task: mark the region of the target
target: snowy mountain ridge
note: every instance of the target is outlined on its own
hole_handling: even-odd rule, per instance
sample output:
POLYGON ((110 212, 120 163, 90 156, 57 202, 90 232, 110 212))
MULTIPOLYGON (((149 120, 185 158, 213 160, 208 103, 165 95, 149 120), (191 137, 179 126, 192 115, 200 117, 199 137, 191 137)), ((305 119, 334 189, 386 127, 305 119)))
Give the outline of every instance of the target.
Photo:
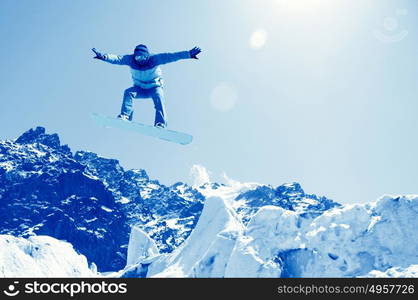
POLYGON ((418 195, 385 196, 372 203, 341 205, 324 197, 305 193, 299 183, 288 183, 277 187, 255 183, 242 183, 229 179, 223 184, 210 182, 209 177, 203 173, 193 186, 180 182, 167 186, 149 178, 145 170, 124 170, 115 159, 104 158, 92 152, 78 151, 73 154, 68 146, 61 145, 58 135, 46 133, 44 128, 38 127, 26 132, 14 141, 0 141, 0 259, 2 276, 77 277, 103 276, 120 277, 413 277, 417 275, 418 256, 418 195))
POLYGON ((174 252, 189 236, 197 224, 204 205, 208 198, 216 196, 226 199, 244 226, 260 208, 266 205, 277 205, 310 217, 316 216, 331 208, 341 206, 324 197, 306 194, 297 182, 276 187, 252 183, 239 183, 230 180, 227 184, 211 183, 203 180, 200 185, 193 186, 180 182, 167 186, 149 178, 145 170, 124 170, 116 159, 103 158, 92 152, 78 151, 73 154, 68 146, 62 145, 57 134, 47 134, 43 127, 28 130, 15 140, 0 141, 0 234, 18 237, 29 238, 35 235, 45 235, 71 243, 76 251, 86 257, 89 263, 95 263, 100 272, 116 271, 124 268, 129 257, 128 244, 132 225, 138 228, 152 240, 160 254, 168 254, 174 252))

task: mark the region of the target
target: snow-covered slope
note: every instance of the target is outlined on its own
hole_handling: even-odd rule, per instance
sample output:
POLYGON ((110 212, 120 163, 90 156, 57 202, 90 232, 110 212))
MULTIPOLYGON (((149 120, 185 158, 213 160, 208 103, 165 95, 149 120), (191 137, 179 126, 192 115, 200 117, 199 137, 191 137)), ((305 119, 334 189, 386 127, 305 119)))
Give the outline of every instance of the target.
POLYGON ((331 209, 318 216, 313 216, 275 206, 264 206, 253 215, 246 226, 236 214, 231 199, 218 197, 208 198, 198 224, 186 242, 171 254, 155 255, 137 263, 136 268, 141 270, 141 274, 133 272, 129 276, 168 277, 345 277, 368 276, 403 276, 398 273, 415 276, 415 267, 409 267, 418 263, 418 196, 391 197, 386 196, 373 203, 343 206, 331 209))
POLYGON ((0 277, 95 277, 100 276, 96 273, 94 265, 90 270, 86 257, 76 253, 71 244, 46 236, 32 236, 27 239, 14 237, 9 235, 0 235, 0 277))

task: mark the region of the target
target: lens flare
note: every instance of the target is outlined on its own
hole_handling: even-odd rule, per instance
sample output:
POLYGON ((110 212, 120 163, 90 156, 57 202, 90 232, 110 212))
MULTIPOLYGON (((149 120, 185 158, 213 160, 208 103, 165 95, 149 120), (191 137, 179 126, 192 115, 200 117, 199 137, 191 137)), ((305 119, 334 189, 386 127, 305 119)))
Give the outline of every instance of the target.
POLYGON ((267 41, 267 33, 264 29, 261 29, 254 31, 251 36, 249 41, 250 43, 251 48, 256 49, 260 49, 264 47, 267 41))

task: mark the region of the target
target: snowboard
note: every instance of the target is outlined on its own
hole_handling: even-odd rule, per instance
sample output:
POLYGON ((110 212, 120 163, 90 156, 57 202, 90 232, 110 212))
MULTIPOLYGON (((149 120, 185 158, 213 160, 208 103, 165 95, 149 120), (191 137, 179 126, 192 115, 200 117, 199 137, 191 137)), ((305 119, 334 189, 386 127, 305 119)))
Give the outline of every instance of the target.
POLYGON ((145 135, 158 138, 167 141, 177 143, 183 145, 190 144, 193 138, 191 135, 184 133, 166 129, 164 128, 159 128, 137 122, 129 121, 111 117, 95 113, 92 113, 91 116, 94 121, 100 125, 106 127, 110 127, 122 129, 136 132, 145 135))

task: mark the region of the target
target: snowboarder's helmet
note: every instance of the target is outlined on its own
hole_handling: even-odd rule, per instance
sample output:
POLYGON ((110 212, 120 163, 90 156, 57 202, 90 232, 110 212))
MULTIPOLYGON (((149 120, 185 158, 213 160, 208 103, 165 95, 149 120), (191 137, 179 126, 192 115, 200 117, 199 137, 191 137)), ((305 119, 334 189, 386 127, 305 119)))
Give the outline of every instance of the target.
POLYGON ((149 53, 148 49, 146 45, 140 44, 141 45, 137 45, 135 48, 134 52, 137 53, 142 53, 148 55, 149 53))

